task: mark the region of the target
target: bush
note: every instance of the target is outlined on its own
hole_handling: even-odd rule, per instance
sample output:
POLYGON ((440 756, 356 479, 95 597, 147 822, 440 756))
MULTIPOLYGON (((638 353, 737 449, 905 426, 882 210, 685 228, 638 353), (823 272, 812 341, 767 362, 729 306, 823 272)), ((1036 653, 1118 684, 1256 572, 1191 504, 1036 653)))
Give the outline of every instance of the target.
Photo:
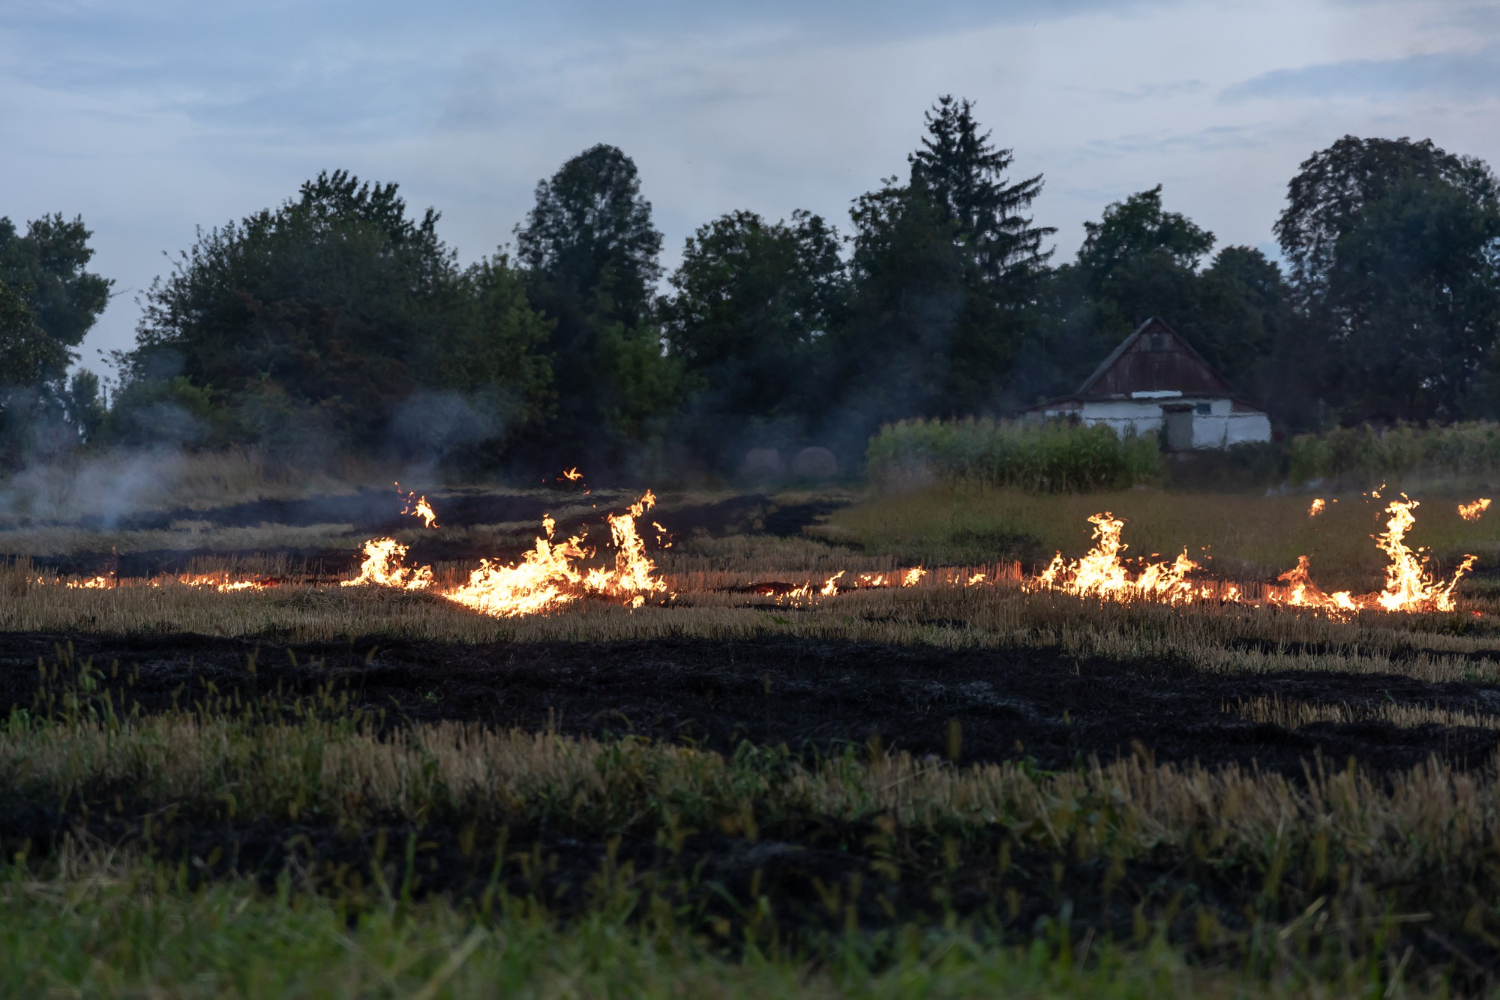
POLYGON ((1416 474, 1459 477, 1500 473, 1500 423, 1481 421, 1425 429, 1403 424, 1380 433, 1368 425, 1337 429, 1319 434, 1302 435, 1292 439, 1290 453, 1290 477, 1297 484, 1322 477, 1372 484, 1416 474))
POLYGON ((1162 477, 1164 464, 1154 435, 1120 437, 1106 425, 1087 426, 1069 422, 1030 423, 969 418, 955 421, 910 420, 884 426, 869 442, 866 458, 872 480, 887 482, 934 477, 971 479, 992 485, 1013 486, 1036 492, 1081 492, 1126 488, 1139 481, 1162 477))

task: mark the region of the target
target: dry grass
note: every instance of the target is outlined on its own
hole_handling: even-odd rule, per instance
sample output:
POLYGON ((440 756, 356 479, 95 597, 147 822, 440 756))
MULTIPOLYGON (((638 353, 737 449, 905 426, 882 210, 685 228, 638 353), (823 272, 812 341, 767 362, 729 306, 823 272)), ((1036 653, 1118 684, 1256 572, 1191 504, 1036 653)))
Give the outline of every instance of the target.
MULTIPOLYGON (((606 600, 581 599, 552 614, 506 619, 488 618, 432 594, 378 588, 298 585, 223 594, 176 584, 85 591, 36 582, 25 564, 0 572, 0 629, 85 632, 186 632, 234 636, 265 635, 300 641, 380 634, 469 643, 542 640, 591 641, 672 637, 739 638, 760 635, 995 648, 1038 647, 1139 662, 1167 659, 1215 672, 1306 670, 1401 674, 1432 681, 1500 680, 1500 598, 1470 598, 1453 614, 1412 615, 1365 612, 1345 621, 1308 611, 1212 604, 1179 607, 1084 600, 1053 592, 1028 592, 1012 578, 967 588, 968 569, 933 570, 917 587, 856 590, 829 598, 783 603, 742 588, 766 580, 819 583, 838 569, 883 573, 898 565, 889 557, 836 557, 812 541, 742 538, 693 543, 671 551, 661 564, 675 598, 634 611, 606 600)), ((438 585, 462 578, 465 567, 439 566, 438 585)), ((1003 577, 1007 567, 986 566, 987 580, 1003 577)), ((213 560, 202 560, 199 571, 215 569, 213 560)))
POLYGON ((1311 703, 1269 696, 1224 706, 1226 712, 1253 722, 1269 724, 1291 729, 1322 723, 1344 724, 1374 722, 1409 728, 1431 725, 1446 727, 1466 727, 1500 730, 1500 715, 1480 714, 1419 705, 1387 703, 1365 704, 1335 703, 1311 703))
MULTIPOLYGON (((1017 548, 1029 548, 1044 561, 1056 550, 1075 558, 1089 548, 1092 527, 1086 518, 1106 509, 1127 520, 1123 536, 1131 555, 1173 555, 1184 550, 1219 575, 1268 581, 1296 564, 1298 554, 1309 554, 1315 576, 1326 589, 1377 590, 1386 561, 1371 540, 1383 527, 1385 502, 1356 494, 1336 497, 1318 517, 1308 517, 1311 495, 1271 496, 1181 493, 1142 488, 1113 493, 1044 496, 960 483, 934 485, 914 493, 878 496, 830 515, 826 526, 809 532, 832 541, 858 543, 868 551, 910 560, 969 561, 1015 557, 1017 548)), ((1430 547, 1440 563, 1450 564, 1469 551, 1492 565, 1500 554, 1493 514, 1474 522, 1462 521, 1456 509, 1459 498, 1420 496, 1416 525, 1407 542, 1430 547)))

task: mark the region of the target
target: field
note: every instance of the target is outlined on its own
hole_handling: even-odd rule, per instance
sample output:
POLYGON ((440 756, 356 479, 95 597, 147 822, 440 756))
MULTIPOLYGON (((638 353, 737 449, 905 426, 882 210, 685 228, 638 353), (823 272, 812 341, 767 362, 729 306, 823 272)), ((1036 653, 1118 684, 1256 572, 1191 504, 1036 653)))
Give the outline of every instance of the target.
POLYGON ((1 990, 8 995, 305 996, 1366 996, 1493 995, 1500 972, 1500 513, 1462 520, 1458 496, 1422 495, 1409 542, 1431 547, 1438 576, 1469 552, 1480 558, 1448 611, 1332 613, 1272 603, 1280 575, 1306 554, 1323 590, 1379 591, 1387 558, 1373 543, 1387 498, 1340 494, 1310 518, 1310 496, 1204 495, 1156 490, 1053 496, 940 484, 911 492, 669 493, 637 520, 659 585, 635 601, 580 588, 546 613, 496 617, 444 597, 485 557, 512 563, 533 547, 544 514, 610 559, 608 522, 638 496, 559 482, 529 490, 429 486, 438 527, 424 528, 390 487, 292 483, 231 463, 199 475, 189 494, 88 490, 60 481, 48 503, 0 517, 0 695, 0 857, 1 990), (1088 516, 1107 509, 1124 518, 1127 555, 1193 556, 1205 598, 1111 600, 1035 585, 1056 549, 1075 559, 1091 546, 1088 516), (364 540, 383 535, 408 545, 407 564, 432 567, 431 587, 351 586, 364 540), (256 583, 227 593, 202 579, 256 583))

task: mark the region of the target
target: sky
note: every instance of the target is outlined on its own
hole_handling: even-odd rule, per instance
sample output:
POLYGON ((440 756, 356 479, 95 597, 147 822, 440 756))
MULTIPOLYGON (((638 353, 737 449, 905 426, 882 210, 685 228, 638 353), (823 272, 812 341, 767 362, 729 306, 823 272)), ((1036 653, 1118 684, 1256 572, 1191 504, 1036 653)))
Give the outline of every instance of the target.
POLYGON ((412 212, 437 207, 440 234, 466 263, 506 245, 533 202, 536 183, 593 143, 614 143, 635 159, 672 267, 694 228, 725 212, 747 208, 775 220, 807 208, 847 230, 849 202, 904 169, 923 132, 923 112, 943 93, 969 98, 997 144, 1014 151, 1013 177, 1044 176, 1035 221, 1056 228, 1056 260, 1072 258, 1090 221, 1110 203, 1162 183, 1164 203, 1230 243, 1275 250, 1272 227, 1298 163, 1343 135, 1422 138, 1500 166, 1500 2, 1425 0, 989 0, 763 0, 757 4, 688 0, 426 0, 264 0, 3 0, 0 4, 0 214, 21 223, 49 212, 81 216, 94 233, 94 269, 115 281, 115 297, 84 345, 83 364, 107 373, 106 353, 131 347, 143 294, 204 229, 283 202, 321 169, 348 169, 363 179, 398 182, 412 212))

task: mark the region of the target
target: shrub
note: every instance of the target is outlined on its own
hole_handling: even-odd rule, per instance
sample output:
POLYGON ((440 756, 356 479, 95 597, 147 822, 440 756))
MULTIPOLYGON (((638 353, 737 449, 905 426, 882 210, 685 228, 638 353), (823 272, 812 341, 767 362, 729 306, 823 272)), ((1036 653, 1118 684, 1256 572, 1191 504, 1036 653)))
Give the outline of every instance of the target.
POLYGON ((1009 485, 1036 492, 1081 492, 1124 488, 1142 480, 1160 478, 1164 464, 1154 435, 1120 437, 1106 425, 1087 426, 1069 422, 1031 423, 968 418, 961 420, 908 420, 885 426, 869 441, 866 458, 872 480, 883 482, 934 477, 971 479, 992 485, 1009 485))
POLYGON ((1318 478, 1332 478, 1372 484, 1415 474, 1461 477, 1500 473, 1500 423, 1481 421, 1425 429, 1401 424, 1382 433, 1367 425, 1332 430, 1319 434, 1300 435, 1292 440, 1290 451, 1290 479, 1299 483, 1318 478))

